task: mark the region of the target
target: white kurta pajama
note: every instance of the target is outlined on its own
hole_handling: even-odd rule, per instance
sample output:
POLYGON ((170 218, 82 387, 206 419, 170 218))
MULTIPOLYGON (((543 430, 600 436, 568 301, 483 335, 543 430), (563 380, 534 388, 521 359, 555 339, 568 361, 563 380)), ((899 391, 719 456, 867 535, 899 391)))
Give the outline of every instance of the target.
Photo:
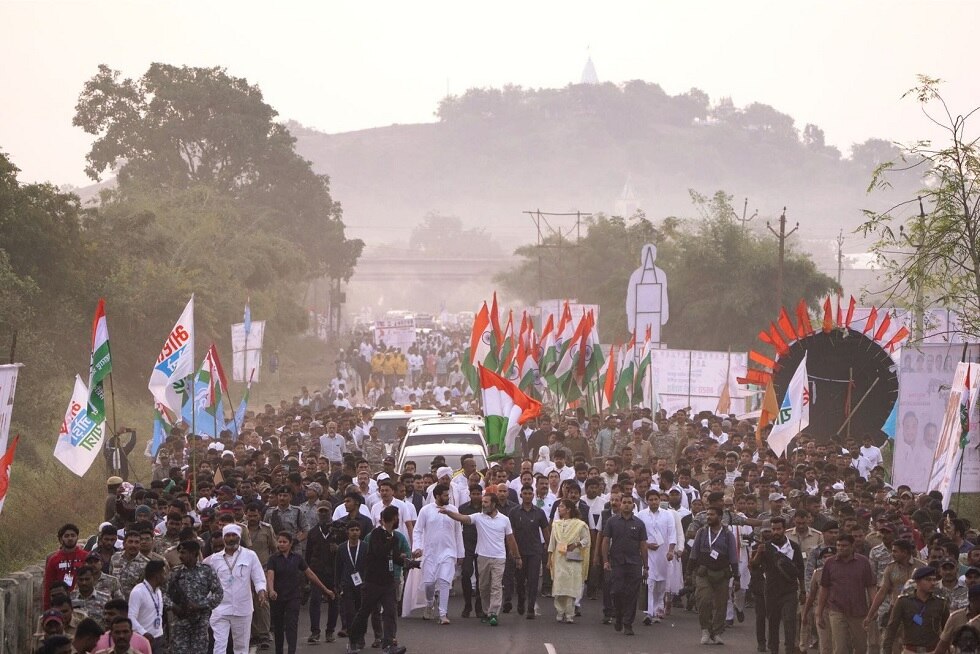
MULTIPOLYGON (((465 554, 462 536, 462 525, 441 513, 435 504, 427 504, 419 512, 414 531, 415 549, 422 549, 422 563, 421 574, 427 605, 432 606, 437 589, 439 593, 439 617, 447 616, 450 590, 455 572, 456 561, 463 558, 465 554)), ((459 511, 455 505, 449 504, 446 509, 455 512, 459 511)))
POLYGON ((651 617, 663 617, 665 610, 664 603, 670 566, 667 555, 671 545, 677 546, 675 515, 669 511, 659 510, 659 505, 657 510, 653 511, 649 508, 644 509, 637 513, 637 517, 644 523, 647 533, 647 543, 659 545, 656 550, 647 549, 648 581, 648 604, 647 615, 651 617))

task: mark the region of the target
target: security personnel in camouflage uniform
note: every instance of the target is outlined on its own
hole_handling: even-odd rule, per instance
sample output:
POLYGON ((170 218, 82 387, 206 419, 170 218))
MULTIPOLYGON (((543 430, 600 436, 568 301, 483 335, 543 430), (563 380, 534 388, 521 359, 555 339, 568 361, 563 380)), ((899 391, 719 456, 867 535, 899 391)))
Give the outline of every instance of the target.
POLYGON ((126 532, 123 550, 113 555, 110 564, 112 575, 118 579, 123 597, 128 598, 133 588, 143 580, 146 564, 151 560, 140 552, 141 536, 138 530, 133 529, 126 532))
POLYGON ((372 474, 381 470, 381 464, 383 459, 386 454, 384 442, 379 439, 379 432, 378 427, 372 426, 369 431, 370 437, 362 442, 362 453, 365 460, 369 463, 372 474))
MULTIPOLYGON (((718 508, 721 513, 721 524, 727 527, 748 525, 751 526, 763 526, 762 520, 747 518, 744 514, 724 509, 724 493, 718 492, 712 492, 706 498, 708 508, 718 508)), ((694 516, 687 530, 687 536, 689 539, 694 537, 701 528, 707 525, 707 508, 694 516)))
POLYGON ((199 562, 200 544, 196 541, 183 541, 179 547, 181 564, 176 569, 171 576, 164 602, 166 607, 172 610, 175 617, 171 626, 171 651, 183 654, 206 654, 209 650, 208 632, 210 613, 223 599, 224 591, 214 569, 199 562))
POLYGON ((666 458, 668 463, 668 468, 673 468, 675 461, 675 452, 677 448, 678 438, 678 427, 675 422, 673 425, 666 420, 660 420, 658 423, 659 431, 653 433, 651 440, 656 456, 662 458, 666 458))

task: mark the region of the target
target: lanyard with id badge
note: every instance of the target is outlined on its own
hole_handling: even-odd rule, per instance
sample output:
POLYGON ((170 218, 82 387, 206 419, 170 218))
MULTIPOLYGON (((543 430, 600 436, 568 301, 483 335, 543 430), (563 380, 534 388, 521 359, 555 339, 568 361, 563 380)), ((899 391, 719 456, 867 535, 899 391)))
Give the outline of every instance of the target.
POLYGON ((357 559, 358 561, 361 545, 359 541, 352 555, 349 543, 347 548, 348 554, 352 564, 353 570, 354 570, 351 575, 351 581, 355 588, 360 586, 362 583, 361 575, 356 571, 357 559))
POLYGON ((154 608, 154 616, 153 629, 160 629, 162 625, 161 610, 160 602, 158 601, 155 589, 149 585, 145 580, 143 583, 150 595, 154 608))
POLYGON ((721 527, 715 536, 711 538, 710 528, 708 528, 708 543, 710 550, 709 555, 713 560, 717 560, 720 555, 718 551, 714 548, 715 541, 716 542, 724 530, 721 527))

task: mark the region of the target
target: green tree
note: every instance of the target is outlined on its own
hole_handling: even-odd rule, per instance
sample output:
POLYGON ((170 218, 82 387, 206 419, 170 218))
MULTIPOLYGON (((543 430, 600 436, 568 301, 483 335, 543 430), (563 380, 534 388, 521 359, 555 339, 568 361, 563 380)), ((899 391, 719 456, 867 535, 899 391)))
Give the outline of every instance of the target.
MULTIPOLYGON (((599 215, 589 220, 586 234, 578 244, 554 237, 545 242, 546 247, 522 246, 515 253, 524 259, 512 270, 499 276, 498 282, 530 303, 549 298, 575 297, 581 302, 601 305, 599 330, 604 341, 623 341, 627 339, 625 300, 629 276, 638 267, 642 245, 652 242, 658 246, 658 264, 668 276, 670 299, 670 319, 664 330, 664 341, 674 348, 716 349, 744 349, 757 345, 757 333, 774 318, 780 304, 768 292, 778 264, 773 240, 748 232, 732 219, 731 197, 720 191, 709 197, 691 191, 697 217, 682 220, 671 216, 655 226, 641 213, 628 219, 599 215)), ((818 272, 809 257, 788 248, 784 270, 785 302, 795 304, 802 296, 811 306, 835 287, 834 280, 818 272)))
POLYGON ((139 80, 123 79, 119 73, 101 64, 96 75, 85 84, 76 107, 74 123, 96 138, 88 155, 86 173, 96 181, 107 170, 115 171, 123 199, 132 188, 141 193, 148 188, 175 194, 199 187, 242 202, 257 228, 265 227, 286 239, 305 256, 309 278, 324 275, 348 280, 364 244, 346 239, 340 206, 330 197, 328 177, 314 173, 309 162, 295 154, 294 139, 284 125, 276 122, 277 112, 265 102, 259 88, 229 74, 222 68, 178 67, 154 62, 139 80))
POLYGON ((980 335, 980 171, 980 154, 976 136, 969 131, 969 120, 980 106, 962 115, 949 107, 940 92, 941 80, 919 75, 918 84, 902 96, 916 99, 928 119, 943 130, 942 141, 923 140, 899 146, 899 158, 878 163, 868 191, 889 188, 896 177, 915 176, 922 184, 915 197, 909 197, 885 212, 865 211, 865 220, 858 230, 877 239, 871 248, 885 272, 885 288, 892 301, 904 303, 918 313, 922 311, 926 300, 931 299, 941 306, 952 308, 960 314, 962 334, 975 337, 980 335))
POLYGON ((484 228, 465 228, 460 218, 456 216, 446 216, 431 211, 413 228, 409 242, 410 249, 426 255, 437 255, 453 257, 460 257, 469 252, 479 252, 481 256, 498 256, 501 252, 500 246, 484 228))

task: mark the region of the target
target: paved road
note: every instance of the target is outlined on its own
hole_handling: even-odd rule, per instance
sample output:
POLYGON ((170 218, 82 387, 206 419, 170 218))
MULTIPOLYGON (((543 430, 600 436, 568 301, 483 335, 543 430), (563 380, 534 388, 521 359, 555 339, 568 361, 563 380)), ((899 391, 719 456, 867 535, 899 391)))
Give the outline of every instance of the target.
MULTIPOLYGON (((445 626, 421 620, 421 616, 398 620, 398 640, 412 653, 436 654, 443 653, 491 652, 495 654, 686 654, 690 652, 751 654, 756 651, 753 608, 746 611, 746 621, 727 630, 723 637, 725 647, 701 646, 697 614, 676 609, 663 623, 646 627, 639 623, 634 626, 636 636, 628 637, 614 631, 612 626, 601 625, 601 602, 584 600, 583 615, 575 625, 556 623, 554 607, 550 598, 542 598, 538 604, 544 614, 532 622, 515 613, 501 615, 501 623, 497 628, 482 624, 477 618, 461 619, 462 599, 455 595, 450 602, 451 625, 445 626)), ((304 606, 301 614, 298 652, 345 652, 346 638, 329 644, 310 645, 304 644, 309 633, 308 608, 304 606)), ((322 619, 325 625, 326 610, 324 606, 322 619)), ((377 651, 368 647, 364 654, 377 651)))

